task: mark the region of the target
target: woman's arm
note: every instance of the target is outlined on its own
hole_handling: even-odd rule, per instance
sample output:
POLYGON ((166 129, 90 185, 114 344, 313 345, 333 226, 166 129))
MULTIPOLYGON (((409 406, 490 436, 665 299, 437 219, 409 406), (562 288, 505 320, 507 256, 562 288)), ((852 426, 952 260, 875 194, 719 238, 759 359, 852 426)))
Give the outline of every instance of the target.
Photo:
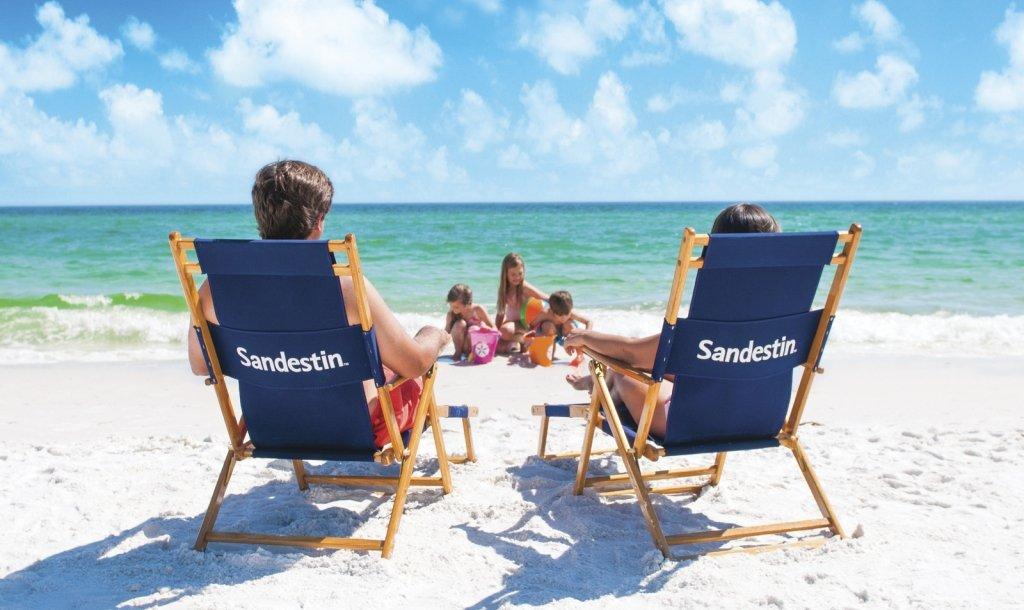
POLYGON ((441 351, 451 339, 449 334, 436 327, 427 326, 420 329, 414 337, 409 336, 369 279, 364 279, 367 297, 384 365, 403 377, 412 378, 421 376, 433 365, 441 351))
POLYGON ((632 338, 589 330, 575 330, 566 337, 565 347, 587 347, 599 353, 624 362, 638 368, 649 370, 653 367, 660 335, 654 335, 642 338, 632 338))
MULTIPOLYGON (((188 357, 192 372, 197 375, 205 376, 210 375, 204 359, 198 338, 191 323, 188 328, 187 338, 188 357)), ((213 306, 212 299, 208 283, 204 282, 198 290, 198 298, 205 317, 208 322, 217 323, 217 317, 213 306)))
POLYGON ((537 298, 543 301, 547 302, 549 299, 549 295, 540 291, 535 287, 524 280, 523 285, 524 296, 529 297, 537 298))
POLYGON ((491 320, 486 310, 483 306, 479 305, 474 305, 474 312, 477 318, 481 320, 484 324, 486 326, 490 328, 496 328, 495 324, 491 320))

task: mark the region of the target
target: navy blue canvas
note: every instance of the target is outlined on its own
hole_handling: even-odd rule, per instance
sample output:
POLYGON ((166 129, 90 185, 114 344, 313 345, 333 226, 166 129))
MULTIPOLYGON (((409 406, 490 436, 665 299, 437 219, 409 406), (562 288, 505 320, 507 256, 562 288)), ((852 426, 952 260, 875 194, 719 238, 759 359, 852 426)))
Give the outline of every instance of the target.
POLYGON ((671 456, 715 447, 751 448, 774 445, 788 410, 792 386, 792 369, 805 361, 822 312, 810 310, 825 265, 830 264, 839 234, 829 233, 750 234, 713 234, 705 250, 703 267, 697 271, 688 314, 673 326, 665 323, 653 371, 656 381, 666 375, 675 376, 665 438, 657 439, 671 456))
POLYGON ((806 361, 813 338, 821 316, 821 309, 798 314, 769 319, 743 322, 713 322, 688 318, 676 325, 669 355, 664 365, 666 369, 678 374, 719 379, 754 379, 787 372, 806 361))
POLYGON ((215 348, 225 373, 239 380, 240 404, 257 456, 311 459, 371 459, 376 450, 362 380, 373 379, 381 386, 384 381, 373 335, 364 334, 358 326, 349 326, 339 281, 333 271, 334 258, 325 241, 260 240, 195 240, 197 257, 207 277, 220 327, 211 326, 215 348), (274 371, 263 371, 243 366, 236 348, 245 346, 247 356, 257 355, 275 359, 274 371), (310 355, 323 351, 325 355, 338 354, 346 366, 322 367, 327 370, 316 371, 310 355))
POLYGON ((349 384, 374 378, 372 372, 361 328, 355 325, 337 329, 302 332, 267 332, 245 331, 212 324, 210 330, 223 374, 245 383, 266 388, 289 389, 315 389, 349 384))

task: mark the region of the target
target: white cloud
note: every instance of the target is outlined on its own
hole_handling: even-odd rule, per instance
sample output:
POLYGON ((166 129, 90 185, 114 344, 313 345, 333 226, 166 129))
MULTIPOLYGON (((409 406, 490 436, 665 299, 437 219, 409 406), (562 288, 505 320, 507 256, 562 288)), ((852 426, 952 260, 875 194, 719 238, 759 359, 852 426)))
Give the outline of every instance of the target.
POLYGON ((525 110, 525 124, 521 130, 523 137, 531 143, 538 152, 547 153, 560 150, 563 156, 573 161, 581 161, 589 158, 588 152, 585 146, 580 146, 587 133, 587 127, 582 120, 570 116, 561 105, 553 85, 547 81, 541 81, 532 86, 524 85, 520 98, 525 110))
POLYGON ((843 72, 838 73, 832 92, 840 105, 847 108, 879 108, 892 105, 901 100, 909 88, 917 82, 918 75, 915 69, 909 62, 895 55, 883 54, 876 59, 876 71, 862 71, 854 75, 849 75, 843 72))
POLYGON ((833 43, 833 47, 838 51, 844 53, 855 53, 861 51, 868 42, 873 42, 880 47, 890 47, 894 45, 905 47, 911 46, 902 38, 902 25, 888 9, 885 5, 876 0, 868 0, 852 8, 852 13, 866 32, 866 37, 859 32, 853 32, 833 43))
POLYGON ((133 163, 156 164, 163 164, 172 156, 174 144, 168 123, 163 111, 161 95, 150 88, 142 89, 133 84, 117 84, 99 91, 99 96, 106 108, 108 118, 113 128, 113 137, 111 141, 111 151, 123 160, 133 163))
POLYGON ((199 65, 192 60, 185 51, 175 48, 163 54, 159 58, 159 62, 162 67, 167 70, 177 72, 198 73, 200 69, 199 65))
POLYGON ((463 148, 472 152, 481 152, 490 145, 501 142, 508 128, 508 120, 497 115, 480 95, 471 90, 463 89, 461 93, 461 98, 456 113, 456 121, 463 130, 463 148))
POLYGON ((524 170, 533 169, 534 166, 531 157, 526 153, 516 144, 511 144, 500 152, 498 160, 500 167, 507 169, 524 170))
MULTIPOLYGON (((769 149, 773 158, 775 147, 764 141, 788 133, 797 127, 804 118, 804 94, 788 85, 782 70, 794 55, 797 39, 796 26, 789 11, 776 1, 762 2, 755 0, 668 0, 665 4, 666 13, 680 35, 682 46, 695 53, 732 65, 749 70, 749 78, 743 83, 728 83, 721 89, 721 100, 737 105, 734 132, 738 139, 759 142, 736 157, 749 166, 748 160, 767 156, 769 149)), ((656 100, 656 107, 665 107, 656 100)))
POLYGON ((693 52, 730 64, 754 70, 779 67, 787 63, 794 53, 797 39, 796 28, 789 11, 776 1, 766 3, 755 0, 666 0, 665 11, 681 36, 683 46, 693 52))
POLYGON ((872 174, 874 171, 876 163, 874 158, 860 150, 856 150, 853 155, 854 160, 854 164, 851 173, 855 179, 862 179, 872 174))
POLYGON ((635 18, 633 12, 623 7, 614 0, 588 0, 582 15, 572 12, 542 13, 528 23, 519 37, 519 45, 533 51, 560 74, 576 74, 582 62, 599 54, 600 44, 606 40, 620 41, 624 38, 630 25, 635 18))
POLYGON ((857 32, 853 32, 834 42, 833 47, 840 52, 845 53, 855 53, 861 51, 864 47, 865 43, 863 37, 857 32))
POLYGON ((0 42, 0 90, 7 88, 23 91, 52 91, 69 87, 75 84, 79 74, 99 69, 121 57, 123 52, 120 42, 105 38, 90 26, 88 16, 82 15, 69 20, 57 2, 48 2, 37 9, 36 18, 43 31, 24 48, 13 48, 0 42))
POLYGON ((874 39, 881 42, 891 42, 899 40, 902 32, 902 26, 885 5, 876 0, 868 0, 854 8, 854 14, 863 24, 869 28, 874 39))
POLYGON ((638 44, 627 54, 622 58, 620 63, 626 67, 630 67, 650 65, 661 65, 667 63, 670 59, 672 47, 667 35, 663 13, 652 5, 648 0, 644 0, 635 10, 635 20, 639 36, 638 44))
POLYGON ((1024 109, 1024 12, 1018 12, 1012 4, 1006 11, 1004 20, 996 31, 996 40, 1007 49, 1010 61, 1008 66, 1002 72, 984 71, 981 75, 975 91, 975 102, 979 109, 991 112, 1009 112, 1024 109))
POLYGON ((239 23, 230 25, 222 38, 221 46, 208 52, 216 74, 231 85, 250 87, 278 81, 297 81, 314 89, 346 96, 376 95, 434 80, 442 59, 441 50, 424 26, 411 30, 378 7, 370 0, 357 4, 352 0, 262 0, 258 1, 234 0, 239 23))
POLYGON ((135 16, 130 16, 123 25, 121 29, 122 34, 131 45, 141 50, 152 50, 156 40, 156 35, 152 27, 149 23, 139 21, 135 16))
POLYGON ((689 148, 698 150, 707 151, 719 150, 727 145, 727 131, 725 125, 720 121, 702 121, 688 129, 685 136, 685 142, 689 148))
POLYGON ((502 0, 463 0, 466 2, 475 6, 481 10, 488 13, 497 13, 503 10, 502 0))
POLYGON ((766 170, 766 173, 772 173, 775 168, 775 160, 777 152, 775 144, 765 143, 759 145, 744 147, 740 149, 736 152, 736 158, 745 166, 752 169, 761 169, 766 170))
POLYGON ((897 158, 897 170, 906 177, 927 183, 933 183, 937 180, 951 182, 969 180, 975 176, 980 163, 977 153, 969 149, 948 149, 932 147, 926 147, 915 151, 903 154, 897 158))
POLYGON ((738 128, 755 138, 770 138, 783 135, 795 129, 803 119, 804 113, 803 108, 804 102, 802 93, 788 87, 782 74, 775 71, 766 70, 754 73, 750 88, 742 97, 742 107, 736 110, 738 128))
POLYGON ((585 118, 574 117, 563 108, 552 85, 545 80, 524 88, 520 98, 525 108, 525 116, 518 129, 518 136, 531 145, 536 155, 556 154, 565 162, 576 165, 591 165, 591 171, 600 176, 614 176, 635 173, 657 160, 656 142, 648 133, 636 131, 637 119, 631 108, 627 89, 614 72, 607 72, 601 76, 585 118))
POLYGON ((915 94, 897 106, 897 112, 900 118, 900 123, 899 128, 901 132, 909 132, 915 130, 923 125, 927 111, 941 109, 942 103, 940 99, 936 97, 923 98, 915 94))
POLYGON ((844 148, 858 146, 863 146, 867 141, 862 133, 848 129, 841 129, 836 131, 827 133, 825 137, 826 142, 833 146, 840 148, 844 148))

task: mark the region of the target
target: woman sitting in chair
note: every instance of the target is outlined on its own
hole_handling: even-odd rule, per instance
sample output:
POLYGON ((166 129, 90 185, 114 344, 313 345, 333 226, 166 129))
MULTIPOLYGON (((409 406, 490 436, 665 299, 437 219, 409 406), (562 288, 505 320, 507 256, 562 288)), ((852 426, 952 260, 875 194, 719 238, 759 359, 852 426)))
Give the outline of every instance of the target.
MULTIPOLYGON (((569 333, 565 340, 565 347, 587 348, 635 367, 650 370, 653 366, 661 334, 638 338, 634 338, 587 330, 579 329, 569 333)), ((780 232, 779 223, 763 208, 755 204, 739 203, 725 208, 715 219, 711 233, 739 233, 780 232)), ((606 374, 606 381, 614 402, 626 407, 635 422, 641 419, 647 388, 645 384, 609 369, 606 374)), ((663 436, 666 430, 667 417, 673 386, 671 382, 666 381, 661 386, 650 429, 653 434, 663 436)), ((588 374, 570 374, 565 378, 573 387, 580 390, 593 391, 593 378, 588 374)))

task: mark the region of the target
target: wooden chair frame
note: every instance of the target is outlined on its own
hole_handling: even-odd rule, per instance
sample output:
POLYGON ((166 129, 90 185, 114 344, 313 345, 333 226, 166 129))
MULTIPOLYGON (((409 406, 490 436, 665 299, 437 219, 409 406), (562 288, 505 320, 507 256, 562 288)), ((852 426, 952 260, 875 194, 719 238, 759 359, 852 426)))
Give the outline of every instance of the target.
MULTIPOLYGON (((213 528, 236 462, 253 456, 254 446, 248 438, 244 419, 236 415, 213 344, 208 323, 201 307, 194 275, 203 275, 200 263, 189 260, 188 252, 195 249, 194 238, 185 238, 177 231, 169 235, 170 246, 194 328, 198 328, 205 345, 211 371, 206 383, 214 388, 229 439, 230 445, 195 544, 196 550, 204 550, 209 542, 292 546, 321 549, 349 549, 379 551, 384 559, 391 556, 409 487, 440 487, 444 494, 451 493, 452 486, 449 462, 476 461, 468 418, 462 418, 467 450, 466 456, 447 456, 440 421, 442 410, 446 416, 450 407, 437 405, 434 390, 437 373, 436 363, 425 373, 423 389, 415 411, 414 422, 408 445, 404 445, 389 391, 408 380, 400 377, 377 389, 379 405, 383 412, 390 442, 374 454, 374 461, 382 465, 401 464, 399 476, 327 476, 307 474, 302 459, 292 459, 299 490, 306 490, 310 484, 331 484, 362 488, 378 488, 395 489, 392 513, 383 540, 347 537, 306 537, 217 531, 213 528), (428 418, 438 455, 440 476, 414 476, 413 472, 421 438, 428 418)), ((373 325, 354 234, 347 234, 344 240, 329 240, 328 247, 331 252, 345 254, 348 262, 333 265, 335 276, 351 276, 356 296, 359 324, 366 333, 373 325)), ((475 415, 476 407, 471 407, 468 414, 475 415)))
MULTIPOLYGON (((545 454, 548 417, 544 415, 544 405, 534 405, 534 414, 543 415, 538 453, 543 457, 580 456, 573 491, 578 496, 587 487, 598 488, 601 495, 636 495, 647 527, 656 546, 666 557, 670 557, 670 547, 677 545, 712 543, 776 534, 825 529, 842 538, 845 534, 800 443, 798 431, 814 376, 825 371, 818 367, 818 356, 839 303, 858 248, 862 230, 859 224, 853 224, 837 238, 843 249, 829 261, 836 269, 824 307, 794 399, 778 438, 780 445, 792 452, 823 518, 762 525, 667 535, 663 531, 649 494, 696 494, 707 485, 718 485, 723 474, 726 452, 718 453, 713 464, 705 467, 642 471, 639 463, 640 457, 655 461, 665 455, 665 449, 649 442, 650 428, 661 384, 647 372, 589 349, 583 351, 591 358, 590 369, 595 384, 590 405, 571 405, 570 416, 587 418, 581 451, 577 454, 545 454), (634 442, 629 443, 607 385, 606 374, 608 368, 647 385, 645 401, 634 442), (611 430, 617 453, 624 463, 625 473, 588 477, 593 440, 598 427, 607 422, 611 430), (653 481, 707 476, 701 484, 652 486, 653 481)), ((671 325, 676 325, 688 271, 703 267, 703 256, 693 257, 694 247, 709 245, 709 236, 686 228, 681 242, 665 319, 671 325)), ((698 554, 705 555, 735 552, 759 552, 789 546, 818 546, 827 538, 809 536, 790 542, 729 549, 698 554)))

